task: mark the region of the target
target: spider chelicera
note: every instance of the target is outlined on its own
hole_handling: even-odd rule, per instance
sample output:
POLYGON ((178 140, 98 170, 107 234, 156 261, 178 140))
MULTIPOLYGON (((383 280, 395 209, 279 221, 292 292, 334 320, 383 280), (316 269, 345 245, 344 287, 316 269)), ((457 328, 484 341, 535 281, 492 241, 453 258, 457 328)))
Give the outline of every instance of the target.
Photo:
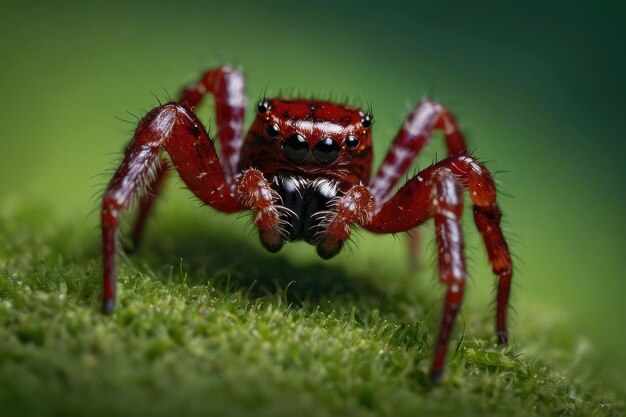
POLYGON ((301 239, 314 246, 321 257, 325 259, 338 255, 354 224, 374 233, 392 233, 408 231, 434 217, 440 280, 447 286, 440 328, 434 350, 431 377, 435 382, 440 381, 448 344, 463 297, 466 275, 461 217, 463 209, 463 189, 467 189, 473 204, 474 221, 484 241, 493 272, 498 278, 496 314, 497 341, 507 343, 506 319, 512 274, 511 257, 500 227, 501 212, 496 202, 496 189, 490 171, 468 154, 464 138, 450 112, 439 103, 423 100, 406 118, 375 176, 371 179, 372 157, 371 115, 355 108, 326 101, 302 99, 262 99, 258 105, 256 117, 247 135, 243 137, 243 120, 247 103, 241 71, 228 67, 221 67, 205 73, 200 80, 183 91, 179 100, 158 106, 143 117, 125 154, 104 195, 101 217, 103 240, 103 312, 111 313, 115 303, 116 282, 115 269, 119 215, 139 197, 139 212, 132 236, 135 246, 139 243, 146 219, 163 184, 171 164, 191 191, 204 203, 222 212, 232 213, 250 210, 262 245, 271 252, 277 252, 287 242, 301 239), (447 158, 419 172, 392 194, 394 188, 436 129, 443 130, 448 152, 447 158), (193 111, 207 93, 212 93, 215 101, 217 134, 221 151, 218 155, 201 122, 193 111), (161 157, 163 150, 169 154, 171 162, 161 157))

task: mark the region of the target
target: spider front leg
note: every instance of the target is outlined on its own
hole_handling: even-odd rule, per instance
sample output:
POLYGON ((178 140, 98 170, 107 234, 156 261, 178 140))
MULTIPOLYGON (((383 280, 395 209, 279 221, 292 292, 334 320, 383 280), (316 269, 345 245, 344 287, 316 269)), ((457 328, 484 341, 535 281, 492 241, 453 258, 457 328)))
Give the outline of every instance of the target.
POLYGON ((318 234, 313 238, 317 245, 317 252, 320 257, 328 259, 336 255, 341 249, 345 241, 349 239, 351 230, 350 229, 351 225, 356 224, 361 225, 368 224, 375 209, 375 202, 373 197, 367 188, 362 185, 354 185, 344 194, 336 197, 330 202, 328 211, 318 212, 322 218, 318 234))
POLYGON ((203 202, 221 211, 234 212, 242 209, 226 179, 216 152, 201 123, 191 111, 178 104, 170 103, 153 109, 140 122, 124 159, 109 184, 103 199, 101 218, 103 241, 103 311, 110 314, 114 307, 116 290, 115 269, 119 220, 120 213, 127 210, 133 201, 143 194, 158 166, 160 152, 165 149, 170 155, 174 166, 185 183, 203 202))
POLYGON ((434 217, 436 229, 436 236, 439 249, 439 269, 441 280, 447 287, 443 315, 434 355, 432 369, 432 377, 435 382, 440 380, 448 343, 461 302, 466 273, 460 219, 462 212, 462 197, 458 188, 458 183, 467 188, 474 206, 474 217, 476 225, 483 237, 493 271, 498 277, 498 286, 496 320, 496 330, 499 342, 507 343, 507 332, 506 321, 512 273, 512 266, 509 250, 500 228, 501 213, 496 203, 496 190, 492 177, 484 167, 472 158, 464 156, 449 158, 434 165, 419 173, 399 189, 397 193, 381 206, 369 224, 363 226, 374 233, 392 233, 409 230, 434 217))
POLYGON ((267 250, 274 253, 280 250, 288 239, 289 234, 287 230, 288 223, 281 216, 281 211, 288 210, 281 202, 280 196, 272 187, 261 171, 252 168, 243 172, 241 176, 237 181, 236 191, 239 200, 243 207, 251 210, 253 214, 253 221, 259 233, 261 243, 267 250))
MULTIPOLYGON (((243 127, 246 103, 247 102, 244 90, 244 79, 241 71, 225 66, 210 70, 203 74, 199 81, 187 87, 181 94, 177 103, 192 110, 211 92, 215 101, 217 136, 221 150, 220 160, 224 169, 224 175, 231 188, 234 184, 242 141, 243 127)), ((146 221, 163 186, 167 176, 168 166, 164 159, 161 164, 156 166, 153 178, 146 188, 149 192, 142 195, 139 204, 139 210, 132 233, 133 250, 137 248, 142 237, 146 221)))

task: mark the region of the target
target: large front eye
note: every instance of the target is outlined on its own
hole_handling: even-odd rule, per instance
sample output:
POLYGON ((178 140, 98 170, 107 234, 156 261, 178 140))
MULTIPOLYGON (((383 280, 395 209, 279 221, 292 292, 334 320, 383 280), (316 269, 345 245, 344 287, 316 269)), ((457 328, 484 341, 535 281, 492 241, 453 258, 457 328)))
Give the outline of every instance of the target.
POLYGON ((293 133, 283 144, 283 151, 289 160, 295 163, 303 162, 307 158, 309 151, 308 144, 305 138, 301 135, 297 133, 293 133))
POLYGON ((338 157, 340 150, 340 146, 331 138, 327 137, 318 142, 315 146, 313 150, 313 156, 316 161, 322 165, 326 165, 331 163, 338 157))

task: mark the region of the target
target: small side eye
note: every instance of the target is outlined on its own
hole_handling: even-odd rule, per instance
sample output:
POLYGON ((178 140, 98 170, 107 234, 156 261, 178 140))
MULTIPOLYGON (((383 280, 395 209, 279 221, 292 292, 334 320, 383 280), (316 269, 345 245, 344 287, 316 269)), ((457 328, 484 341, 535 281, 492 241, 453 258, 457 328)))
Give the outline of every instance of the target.
POLYGON ((274 140, 278 137, 280 132, 279 129, 278 125, 274 124, 271 124, 267 126, 265 130, 267 135, 270 139, 274 140))
POLYGON ((345 145, 347 149, 352 150, 358 147, 359 145, 359 139, 355 136, 351 135, 347 137, 345 141, 345 145))
POLYGON ((264 100, 263 100, 258 103, 257 110, 259 114, 263 114, 268 112, 269 111, 271 106, 270 105, 268 101, 264 100))
POLYGON ((362 118, 361 122, 364 127, 366 127, 366 128, 371 126, 373 122, 373 115, 369 113, 366 113, 362 118))

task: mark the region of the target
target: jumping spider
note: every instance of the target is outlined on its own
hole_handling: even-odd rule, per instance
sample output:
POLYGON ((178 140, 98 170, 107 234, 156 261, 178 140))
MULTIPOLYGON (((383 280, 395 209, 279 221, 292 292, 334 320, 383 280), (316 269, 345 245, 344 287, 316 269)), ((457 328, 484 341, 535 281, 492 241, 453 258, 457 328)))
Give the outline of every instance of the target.
POLYGON ((352 224, 375 233, 407 232, 434 217, 440 278, 447 288, 439 333, 435 347, 431 373, 434 382, 440 381, 449 340, 462 300, 466 278, 461 218, 463 206, 463 189, 467 189, 473 204, 474 221, 484 241, 493 272, 498 277, 496 327, 498 342, 507 343, 506 318, 512 274, 511 256, 500 228, 501 211, 496 203, 496 187, 488 170, 468 154, 464 138, 450 112, 436 102, 424 99, 409 115, 397 134, 385 159, 372 180, 372 115, 356 108, 319 100, 264 99, 258 104, 256 117, 247 135, 243 137, 243 120, 247 101, 241 72, 228 66, 205 72, 198 83, 186 88, 178 101, 161 105, 152 110, 140 121, 123 160, 105 191, 101 215, 103 240, 103 312, 111 313, 115 304, 116 278, 115 272, 118 218, 139 197, 139 214, 132 235, 135 245, 140 241, 145 221, 168 173, 169 162, 160 156, 164 150, 170 155, 171 163, 187 186, 201 201, 222 212, 233 213, 250 209, 263 246, 271 252, 277 252, 287 241, 302 240, 316 247, 318 255, 325 259, 337 255, 350 234, 352 224), (436 128, 443 131, 449 157, 416 174, 395 192, 391 192, 401 176, 405 174, 436 128), (209 91, 215 98, 217 133, 221 151, 219 157, 199 118, 192 111, 209 91))

